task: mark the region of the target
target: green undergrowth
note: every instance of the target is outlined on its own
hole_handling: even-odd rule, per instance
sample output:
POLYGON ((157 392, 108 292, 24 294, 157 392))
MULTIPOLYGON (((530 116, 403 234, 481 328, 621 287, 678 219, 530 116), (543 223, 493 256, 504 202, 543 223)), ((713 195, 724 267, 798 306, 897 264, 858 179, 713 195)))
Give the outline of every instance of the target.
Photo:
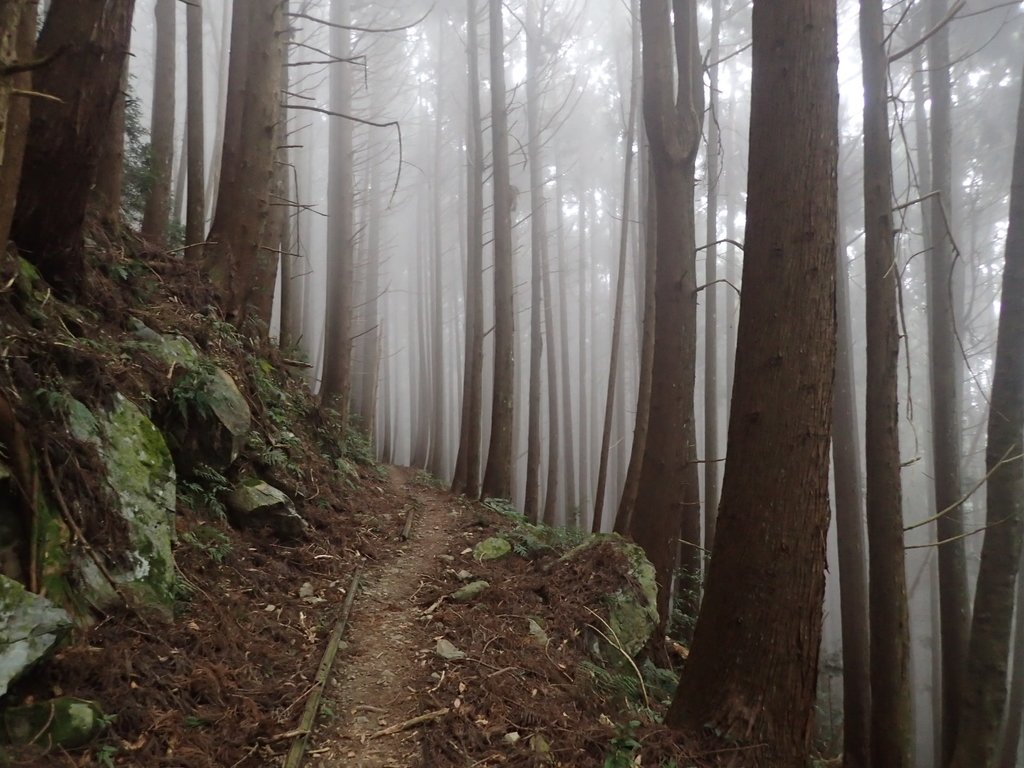
POLYGON ((508 519, 512 526, 506 535, 515 553, 521 557, 530 558, 552 553, 558 554, 568 551, 582 543, 588 538, 587 532, 577 528, 559 528, 531 522, 517 510, 510 500, 489 498, 482 502, 484 506, 508 519))

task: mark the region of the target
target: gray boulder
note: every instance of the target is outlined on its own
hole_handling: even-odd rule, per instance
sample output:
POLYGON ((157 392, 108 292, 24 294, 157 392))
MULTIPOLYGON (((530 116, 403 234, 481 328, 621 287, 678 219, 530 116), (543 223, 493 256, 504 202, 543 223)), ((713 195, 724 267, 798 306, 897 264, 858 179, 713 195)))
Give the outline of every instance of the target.
POLYGON ((298 514, 291 499, 280 490, 257 478, 243 480, 227 497, 226 504, 230 520, 236 527, 244 529, 256 529, 268 527, 280 538, 292 540, 302 538, 306 535, 308 528, 306 521, 298 514))
POLYGON ((37 662, 46 657, 67 634, 72 626, 71 619, 65 611, 39 595, 27 591, 23 585, 0 574, 0 697, 6 694, 9 684, 37 662))

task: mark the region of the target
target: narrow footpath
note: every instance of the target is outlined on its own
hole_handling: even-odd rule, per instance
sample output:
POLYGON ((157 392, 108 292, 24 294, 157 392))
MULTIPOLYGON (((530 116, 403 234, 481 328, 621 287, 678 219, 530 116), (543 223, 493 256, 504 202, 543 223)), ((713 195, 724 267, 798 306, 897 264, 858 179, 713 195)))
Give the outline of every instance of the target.
POLYGON ((421 714, 419 696, 433 684, 427 664, 436 642, 426 624, 420 594, 444 570, 446 557, 460 536, 460 508, 447 493, 431 487, 411 468, 389 467, 389 482, 403 504, 392 513, 397 518, 380 528, 385 531, 402 530, 411 510, 411 525, 407 539, 392 535, 382 546, 383 557, 364 568, 343 641, 325 692, 319 720, 309 742, 305 765, 356 768, 407 768, 420 763, 420 731, 417 727, 398 728, 421 714))

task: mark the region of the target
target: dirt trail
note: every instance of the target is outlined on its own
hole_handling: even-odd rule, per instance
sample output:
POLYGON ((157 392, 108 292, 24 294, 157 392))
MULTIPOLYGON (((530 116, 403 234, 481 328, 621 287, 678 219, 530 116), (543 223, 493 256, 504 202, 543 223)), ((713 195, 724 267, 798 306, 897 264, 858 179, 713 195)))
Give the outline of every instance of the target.
POLYGON ((420 693, 432 685, 426 662, 437 644, 422 617, 419 595, 428 582, 442 572, 446 564, 440 556, 449 553, 460 538, 460 508, 449 495, 416 480, 416 469, 391 467, 390 482, 403 504, 392 512, 395 518, 380 526, 383 531, 401 530, 410 507, 414 511, 410 538, 406 542, 394 535, 383 547, 379 565, 370 565, 363 572, 341 651, 336 659, 316 729, 310 739, 306 765, 316 766, 345 766, 349 768, 406 768, 420 763, 419 731, 413 728, 387 736, 378 733, 423 714, 417 700, 420 693))

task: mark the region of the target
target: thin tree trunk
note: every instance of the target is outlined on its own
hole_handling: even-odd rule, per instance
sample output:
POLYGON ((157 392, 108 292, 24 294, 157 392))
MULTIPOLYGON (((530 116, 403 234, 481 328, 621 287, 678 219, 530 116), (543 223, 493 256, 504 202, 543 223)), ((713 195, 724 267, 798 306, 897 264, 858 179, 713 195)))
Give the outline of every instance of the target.
POLYGON ((445 365, 443 323, 443 290, 442 195, 441 188, 443 175, 443 96, 445 84, 443 55, 444 45, 443 35, 448 20, 439 14, 438 37, 438 54, 436 68, 435 130, 433 154, 434 162, 434 177, 431 183, 433 212, 432 221, 431 298, 432 309, 431 322, 431 371, 432 375, 431 432, 430 453, 428 459, 428 469, 435 477, 445 480, 448 472, 446 440, 444 436, 446 407, 445 390, 445 365))
MULTIPOLYGON (((619 244, 619 256, 616 283, 608 382, 600 452, 598 462, 598 475, 595 493, 592 532, 596 533, 602 530, 612 424, 614 412, 615 391, 621 365, 620 356, 625 290, 625 279, 628 266, 628 244, 633 176, 635 129, 641 83, 640 35, 638 25, 633 26, 631 52, 630 96, 626 127, 622 209, 619 244)), ((636 19, 639 9, 639 0, 631 0, 631 16, 636 19)))
POLYGON ((157 0, 155 7, 155 72, 150 134, 150 184, 145 205, 141 229, 142 235, 159 247, 166 246, 171 208, 172 163, 174 154, 174 132, 176 69, 175 65, 176 45, 176 22, 177 0, 157 0))
POLYGON ((840 595, 843 679, 843 768, 870 768, 870 685, 868 599, 863 489, 861 483, 862 468, 857 411, 848 269, 840 226, 838 230, 836 257, 837 279, 836 285, 837 349, 832 435, 832 456, 835 491, 835 505, 840 595))
POLYGON ((555 213, 556 220, 558 273, 560 350, 561 358, 562 416, 562 436, 564 448, 566 491, 565 523, 567 527, 578 515, 577 489, 574 454, 573 410, 570 357, 570 342, 567 303, 567 255, 565 242, 563 200, 560 178, 556 173, 555 213))
MULTIPOLYGON (((939 540, 948 542, 939 548, 939 586, 942 633, 942 718, 943 740, 942 765, 948 765, 955 745, 964 691, 969 624, 970 620, 961 505, 960 459, 961 439, 959 393, 960 361, 956 350, 952 242, 953 205, 952 190, 952 101, 949 77, 949 54, 948 25, 943 27, 928 39, 928 55, 933 182, 938 193, 931 203, 931 252, 929 256, 929 351, 935 496, 936 510, 949 510, 937 520, 939 540)), ((946 12, 946 0, 934 0, 930 5, 930 24, 940 23, 946 12)))
POLYGON ((481 132, 481 114, 478 41, 478 10, 476 0, 467 0, 467 81, 469 112, 467 120, 467 258, 465 343, 466 347, 460 444, 452 489, 474 499, 480 492, 483 349, 483 245, 482 241, 483 211, 483 142, 481 132))
POLYGON ((369 359, 364 362, 364 375, 363 402, 361 408, 362 419, 369 438, 376 444, 377 405, 379 388, 381 331, 380 326, 381 321, 379 305, 381 253, 380 239, 381 227, 381 193, 379 189, 379 166, 371 160, 370 179, 368 191, 369 201, 367 244, 368 261, 366 267, 367 292, 368 300, 365 308, 366 322, 369 329, 366 347, 369 359))
POLYGON ((506 109, 503 13, 501 0, 489 0, 492 153, 494 200, 494 299, 495 309, 494 346, 495 354, 490 441, 481 494, 488 497, 510 498, 512 493, 513 455, 515 356, 515 328, 512 262, 510 182, 507 117, 506 109))
MULTIPOLYGON (((234 15, 234 0, 223 0, 222 5, 220 37, 218 53, 216 116, 212 158, 207 179, 206 195, 209 217, 215 212, 220 179, 220 174, 222 165, 225 130, 227 120, 228 102, 227 85, 230 78, 230 56, 231 38, 234 15)), ((235 99, 238 95, 232 95, 231 100, 235 99)))
POLYGON ((1005 720, 1006 724, 999 761, 995 764, 1000 768, 1016 768, 1022 732, 1024 728, 1024 589, 1021 585, 1021 569, 1018 565, 1018 582, 1016 596, 1016 612, 1012 665, 1012 675, 1009 688, 1009 696, 1005 720))
POLYGON ((706 220, 705 283, 704 293, 705 305, 704 437, 704 547, 707 554, 713 551, 719 490, 719 465, 718 334, 718 269, 717 225, 721 143, 719 124, 718 66, 721 7, 721 0, 715 0, 712 6, 711 37, 708 58, 711 63, 708 69, 710 108, 708 112, 707 143, 707 175, 708 195, 706 220))
MULTIPOLYGON (((324 375, 321 395, 324 402, 332 405, 347 424, 351 386, 352 354, 354 251, 354 200, 353 129, 350 120, 335 117, 330 124, 330 162, 328 176, 328 236, 327 301, 324 352, 325 356, 324 375)), ((344 62, 332 65, 330 76, 330 111, 347 115, 352 113, 352 77, 349 60, 352 53, 350 31, 336 26, 331 29, 331 54, 344 62)), ((330 17, 333 24, 343 26, 350 25, 349 0, 332 0, 330 17)))
POLYGON ((860 23, 861 46, 864 65, 864 164, 867 349, 866 449, 867 461, 867 527, 870 552, 869 571, 871 694, 871 743, 872 765, 900 768, 910 768, 912 723, 909 666, 909 626, 905 576, 898 423, 897 369, 899 349, 896 300, 898 272, 894 265, 892 208, 891 149, 888 128, 888 100, 882 0, 861 0, 860 23))
MULTIPOLYGON (((205 232, 206 198, 205 194, 206 172, 205 166, 204 76, 202 0, 193 0, 186 8, 187 60, 187 175, 188 179, 185 233, 185 244, 189 246, 187 258, 198 261, 202 258, 205 232)), ((282 316, 282 328, 286 324, 282 316)))
MULTIPOLYGON (((108 231, 115 233, 119 231, 122 221, 122 206, 124 178, 125 128, 127 94, 129 85, 129 70, 126 58, 122 67, 120 84, 109 119, 109 125, 98 165, 97 176, 89 207, 97 219, 108 231)), ((34 42, 35 29, 30 32, 34 42)))
MULTIPOLYGON (((586 277, 589 266, 587 262, 587 239, 586 235, 588 219, 587 194, 582 190, 578 197, 578 237, 579 276, 578 317, 578 345, 579 359, 577 372, 579 384, 578 422, 579 446, 579 499, 578 524, 580 528, 586 528, 586 518, 590 497, 590 442, 588 426, 590 422, 588 390, 589 374, 587 347, 587 318, 586 314, 587 302, 586 277)), ((594 302, 592 293, 589 301, 594 302)))
POLYGON ((548 414, 548 467, 543 516, 544 525, 555 527, 558 523, 558 507, 560 464, 560 445, 557 356, 555 347, 557 342, 554 320, 549 249, 545 246, 542 253, 544 319, 546 339, 548 414))
MULTIPOLYGON (((642 332, 639 365, 639 377, 635 423, 629 462, 615 522, 614 531, 624 535, 630 531, 637 497, 639 490, 649 423, 654 347, 656 308, 655 288, 657 280, 656 194, 653 185, 652 173, 641 171, 641 183, 646 182, 649 189, 645 196, 647 201, 643 208, 644 224, 643 244, 645 269, 644 280, 642 332)), ((641 165, 641 169, 649 166, 650 159, 648 155, 647 161, 641 165)))
POLYGON ((528 134, 528 147, 531 209, 531 243, 530 320, 527 460, 524 513, 528 520, 539 523, 541 516, 540 487, 541 455, 541 393, 544 338, 542 326, 543 300, 543 268, 546 245, 546 202, 544 198, 544 173, 542 153, 540 74, 543 63, 541 59, 541 47, 544 30, 536 9, 537 0, 526 0, 527 93, 526 98, 528 134))
POLYGON ((1024 89, 1021 90, 1006 245, 986 449, 987 504, 986 529, 981 553, 967 662, 967 674, 952 765, 956 768, 988 767, 994 764, 1000 725, 1004 714, 1017 571, 1021 556, 1021 534, 1024 523, 1024 462, 1022 458, 1024 426, 1024 89))

